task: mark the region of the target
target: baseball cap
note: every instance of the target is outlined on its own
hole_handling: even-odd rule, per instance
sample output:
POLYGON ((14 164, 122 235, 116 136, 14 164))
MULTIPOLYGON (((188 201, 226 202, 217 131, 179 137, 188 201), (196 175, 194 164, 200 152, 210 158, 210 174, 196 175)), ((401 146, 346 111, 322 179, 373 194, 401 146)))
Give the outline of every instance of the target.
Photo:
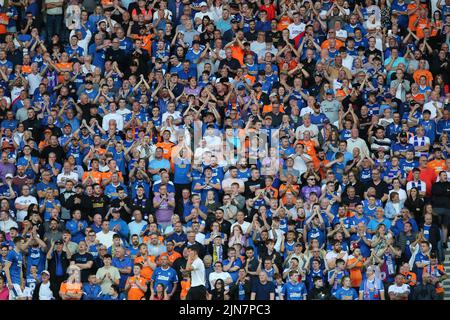
POLYGON ((49 271, 45 270, 44 270, 40 273, 43 274, 47 274, 49 277, 50 275, 49 271))
POLYGON ((54 242, 56 243, 54 244, 60 244, 64 243, 60 240, 58 240, 54 242))
POLYGON ((11 173, 7 173, 5 176, 5 178, 13 178, 13 175, 11 173))
POLYGON ((392 94, 388 92, 389 93, 385 93, 384 98, 388 99, 392 99, 392 94))
POLYGON ((200 7, 203 6, 207 6, 207 3, 203 1, 203 3, 202 1, 199 5, 200 7))
POLYGON ((71 126, 71 124, 69 123, 65 123, 64 126, 65 127, 69 126, 70 128, 71 126))
POLYGON ((244 85, 240 85, 236 88, 239 90, 244 90, 245 88, 245 86, 244 85))
POLYGON ((231 23, 238 23, 238 20, 234 18, 232 20, 231 18, 231 23))
POLYGON ((326 94, 330 94, 333 95, 334 93, 335 92, 331 89, 327 89, 329 90, 326 90, 326 94))
POLYGON ((408 136, 406 132, 401 132, 400 134, 400 138, 406 137, 405 138, 408 136))

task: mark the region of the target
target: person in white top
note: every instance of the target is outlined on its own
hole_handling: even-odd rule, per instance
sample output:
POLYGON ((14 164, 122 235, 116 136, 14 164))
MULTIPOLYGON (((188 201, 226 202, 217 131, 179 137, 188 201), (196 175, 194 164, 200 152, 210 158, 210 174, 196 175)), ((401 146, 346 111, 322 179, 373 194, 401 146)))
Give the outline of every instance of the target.
POLYGON ((296 138, 300 140, 303 140, 303 134, 307 129, 310 133, 311 139, 317 139, 319 131, 317 125, 311 123, 311 118, 310 114, 306 114, 302 116, 303 122, 302 126, 300 126, 296 129, 295 134, 296 138))
POLYGON ((191 287, 189 291, 187 296, 187 300, 206 300, 205 275, 205 267, 203 262, 198 255, 199 251, 199 247, 194 244, 188 248, 188 258, 187 263, 185 269, 181 269, 182 272, 187 271, 191 272, 191 287))
POLYGON ((0 211, 0 231, 1 231, 7 234, 9 233, 11 228, 16 227, 14 228, 18 228, 18 224, 9 216, 9 212, 5 210, 1 210, 3 211, 0 211))
POLYGON ((443 106, 443 103, 439 101, 439 97, 437 93, 434 91, 432 91, 430 95, 430 99, 429 102, 425 103, 423 107, 423 111, 428 110, 430 111, 431 115, 430 114, 430 119, 433 120, 437 117, 438 109, 441 110, 442 110, 443 106))
POLYGON ((289 24, 287 28, 289 31, 289 38, 292 39, 293 39, 304 31, 306 26, 302 21, 301 23, 301 17, 299 12, 295 12, 293 15, 293 23, 289 24))
POLYGON ((38 299, 41 300, 55 300, 54 294, 52 288, 52 286, 49 280, 50 280, 50 275, 49 271, 45 270, 44 269, 41 273, 41 277, 42 281, 41 284, 36 287, 38 299))
POLYGON ((102 230, 96 234, 96 237, 100 244, 102 244, 108 248, 112 246, 113 242, 113 237, 116 233, 112 231, 111 232, 109 228, 111 223, 107 220, 106 220, 102 222, 102 230))
POLYGON ((61 189, 61 193, 65 191, 65 186, 67 181, 71 181, 76 185, 78 181, 78 174, 73 171, 71 171, 71 166, 69 162, 65 162, 63 167, 63 171, 57 176, 57 184, 60 189, 61 189))
POLYGON ((341 259, 345 261, 346 262, 348 258, 348 254, 346 251, 342 250, 342 246, 340 241, 336 241, 333 245, 333 250, 328 252, 327 253, 325 258, 327 266, 328 266, 328 270, 331 270, 335 268, 337 259, 341 259))
POLYGON ((244 235, 248 234, 251 230, 251 223, 248 222, 244 220, 245 216, 243 212, 242 211, 238 211, 236 215, 236 222, 231 226, 231 230, 233 230, 234 226, 238 225, 239 226, 240 226, 244 235))
POLYGON ((421 197, 425 197, 426 191, 426 184, 424 181, 420 180, 420 169, 415 167, 412 171, 413 180, 408 182, 406 186, 406 190, 409 195, 411 189, 413 188, 417 188, 421 197))
POLYGON ((351 131, 351 136, 347 141, 347 151, 349 152, 353 152, 354 147, 358 147, 360 150, 361 157, 369 157, 370 159, 370 155, 368 147, 366 143, 363 139, 359 138, 359 132, 358 128, 353 128, 351 131))
POLYGON ((223 269, 223 265, 221 261, 217 261, 214 265, 214 272, 210 273, 209 278, 209 280, 210 288, 214 288, 215 284, 218 279, 222 279, 224 281, 225 285, 225 289, 228 290, 229 286, 229 284, 233 282, 231 276, 228 272, 224 272, 223 269))
POLYGON ((409 292, 410 294, 410 289, 409 285, 405 284, 404 281, 404 276, 401 274, 397 274, 395 278, 395 283, 390 286, 389 287, 388 292, 390 300, 408 300, 409 292))
POLYGON ((16 221, 19 222, 23 222, 26 217, 28 213, 28 207, 32 204, 38 204, 37 199, 33 196, 30 195, 30 188, 26 185, 25 184, 22 188, 22 196, 18 197, 15 201, 15 207, 17 211, 16 216, 16 221))
POLYGON ((102 126, 103 130, 107 131, 111 125, 111 121, 115 121, 117 130, 123 130, 124 125, 124 121, 123 116, 116 112, 117 108, 117 106, 115 102, 111 102, 110 105, 110 113, 109 113, 103 117, 102 126))

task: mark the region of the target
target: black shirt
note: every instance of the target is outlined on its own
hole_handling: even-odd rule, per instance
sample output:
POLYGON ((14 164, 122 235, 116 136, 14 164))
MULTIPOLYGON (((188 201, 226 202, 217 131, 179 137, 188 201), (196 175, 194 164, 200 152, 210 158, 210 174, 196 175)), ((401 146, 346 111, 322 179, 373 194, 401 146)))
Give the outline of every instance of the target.
MULTIPOLYGON (((80 254, 82 253, 77 253, 72 256, 71 261, 73 261, 77 264, 85 264, 89 262, 90 261, 94 261, 92 254, 88 253, 80 254)), ((90 268, 81 270, 81 281, 83 282, 87 282, 88 280, 89 274, 91 273, 92 267, 90 268)))
POLYGON ((372 181, 368 184, 367 188, 373 187, 376 191, 376 197, 377 199, 381 199, 382 198, 384 194, 389 194, 389 192, 388 185, 383 181, 381 181, 377 184, 376 184, 372 181))

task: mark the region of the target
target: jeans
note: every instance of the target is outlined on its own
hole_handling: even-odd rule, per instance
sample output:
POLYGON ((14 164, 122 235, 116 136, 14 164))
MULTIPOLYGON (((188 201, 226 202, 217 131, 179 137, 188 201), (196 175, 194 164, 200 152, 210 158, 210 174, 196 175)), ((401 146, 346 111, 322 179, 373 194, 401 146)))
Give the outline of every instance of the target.
POLYGON ((49 41, 50 43, 51 38, 56 34, 60 36, 61 38, 62 25, 63 19, 63 15, 53 15, 47 14, 47 21, 46 25, 47 37, 47 41, 49 41))

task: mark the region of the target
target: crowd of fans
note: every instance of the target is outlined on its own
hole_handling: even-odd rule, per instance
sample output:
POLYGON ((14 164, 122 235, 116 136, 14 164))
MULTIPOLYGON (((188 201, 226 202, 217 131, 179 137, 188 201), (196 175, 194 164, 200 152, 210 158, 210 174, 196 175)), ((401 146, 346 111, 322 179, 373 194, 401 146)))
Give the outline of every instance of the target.
POLYGON ((153 0, 3 0, 0 9, 0 125, 1 129, 0 190, 0 300, 185 300, 303 300, 307 299, 372 300, 443 299, 446 274, 443 266, 450 222, 449 87, 450 1, 404 0, 153 0))

